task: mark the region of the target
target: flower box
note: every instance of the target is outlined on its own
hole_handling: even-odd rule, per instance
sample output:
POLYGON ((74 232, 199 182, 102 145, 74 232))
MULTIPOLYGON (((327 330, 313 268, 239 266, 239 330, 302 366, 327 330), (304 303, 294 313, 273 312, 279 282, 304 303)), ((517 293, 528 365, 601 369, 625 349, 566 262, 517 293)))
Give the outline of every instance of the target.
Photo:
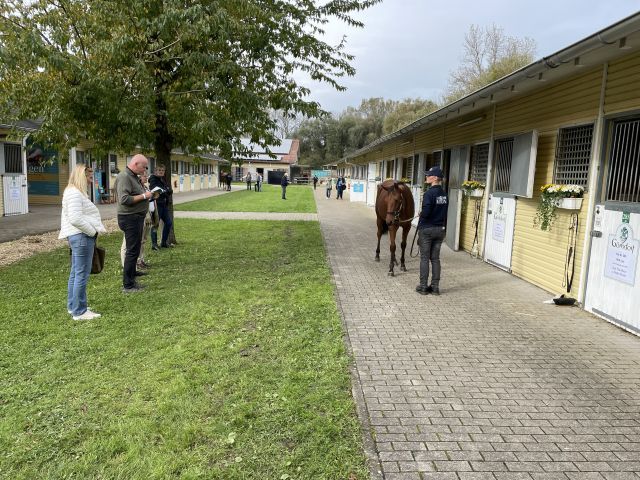
POLYGON ((466 190, 465 192, 467 196, 474 198, 479 198, 483 197, 484 191, 485 190, 480 188, 478 189, 466 190))
POLYGON ((580 210, 582 203, 583 198, 562 198, 557 200, 556 204, 557 208, 572 210, 580 210))

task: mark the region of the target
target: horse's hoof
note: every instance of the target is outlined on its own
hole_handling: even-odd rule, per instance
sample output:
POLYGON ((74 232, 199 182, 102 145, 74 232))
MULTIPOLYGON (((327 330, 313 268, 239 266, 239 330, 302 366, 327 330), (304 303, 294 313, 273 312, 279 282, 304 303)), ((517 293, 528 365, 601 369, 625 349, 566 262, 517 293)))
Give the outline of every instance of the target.
POLYGON ((407 270, 405 266, 401 266, 401 271, 406 272, 407 270))
POLYGON ((379 256, 378 258, 377 256, 375 259, 376 262, 379 262, 380 260, 379 256))
POLYGON ((388 272, 388 276, 394 277, 392 276, 394 276, 394 272, 388 272))

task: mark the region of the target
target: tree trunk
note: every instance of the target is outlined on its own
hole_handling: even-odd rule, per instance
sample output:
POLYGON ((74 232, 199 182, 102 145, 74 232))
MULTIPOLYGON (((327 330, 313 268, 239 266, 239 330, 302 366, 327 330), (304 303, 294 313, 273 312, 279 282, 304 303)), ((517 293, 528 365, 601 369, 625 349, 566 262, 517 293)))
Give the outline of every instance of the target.
MULTIPOLYGON (((166 115, 166 103, 162 95, 158 94, 156 100, 156 118, 154 146, 156 158, 156 164, 160 163, 165 165, 165 180, 173 189, 172 180, 172 173, 171 152, 173 144, 173 138, 169 131, 168 122, 166 115)), ((172 226, 168 239, 168 244, 177 244, 174 227, 172 226)), ((173 224, 174 217, 173 197, 172 195, 171 200, 168 204, 169 214, 173 224)))

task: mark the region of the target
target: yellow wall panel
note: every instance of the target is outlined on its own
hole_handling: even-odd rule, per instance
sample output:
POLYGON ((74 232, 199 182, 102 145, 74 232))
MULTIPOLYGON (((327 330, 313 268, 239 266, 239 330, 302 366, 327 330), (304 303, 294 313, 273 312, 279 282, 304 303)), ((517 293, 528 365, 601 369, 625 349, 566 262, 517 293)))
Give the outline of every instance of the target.
POLYGON ((628 110, 640 109, 640 95, 638 92, 638 86, 640 82, 640 55, 636 54, 611 62, 608 68, 607 75, 607 81, 604 106, 605 114, 610 114, 628 110))

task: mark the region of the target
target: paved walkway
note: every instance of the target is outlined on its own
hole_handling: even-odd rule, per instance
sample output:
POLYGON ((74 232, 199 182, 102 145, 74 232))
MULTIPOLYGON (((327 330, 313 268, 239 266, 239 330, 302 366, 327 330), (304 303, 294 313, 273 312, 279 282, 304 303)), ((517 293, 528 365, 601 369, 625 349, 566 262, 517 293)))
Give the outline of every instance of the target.
POLYGON ((418 260, 408 259, 408 272, 387 278, 388 238, 381 250, 381 263, 375 263, 375 222, 373 210, 359 203, 323 199, 324 189, 316 194, 319 217, 337 289, 337 298, 355 360, 355 391, 365 428, 369 425, 374 437, 373 478, 453 480, 549 480, 640 479, 640 339, 579 309, 543 304, 552 295, 464 253, 453 253, 443 246, 443 274, 440 297, 421 296, 413 291, 418 281, 418 260))
MULTIPOLYGON (((4 217, 0 217, 0 243, 11 241, 21 238, 26 235, 34 235, 60 229, 60 205, 32 205, 28 214, 4 217)), ((227 193, 226 191, 215 188, 202 190, 179 193, 174 193, 174 203, 178 204, 227 193)), ((103 220, 116 217, 116 204, 102 204, 98 206, 103 220)), ((232 185, 232 191, 246 189, 244 185, 232 185)))

